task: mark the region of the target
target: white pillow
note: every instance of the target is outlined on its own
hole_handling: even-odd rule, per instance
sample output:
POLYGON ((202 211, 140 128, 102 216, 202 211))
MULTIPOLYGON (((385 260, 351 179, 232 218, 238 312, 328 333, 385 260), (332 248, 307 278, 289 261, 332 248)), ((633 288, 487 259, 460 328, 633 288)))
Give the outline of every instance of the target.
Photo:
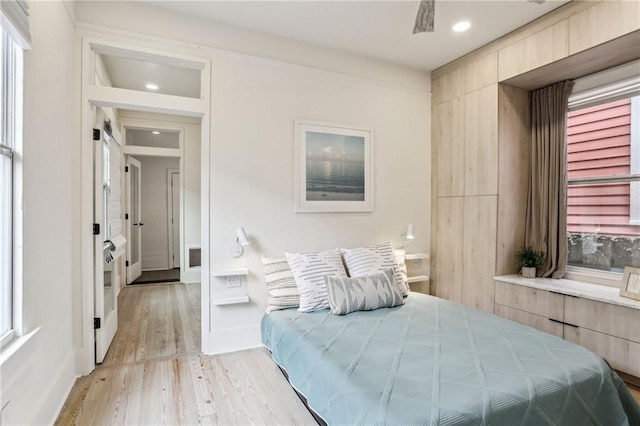
POLYGON ((393 269, 394 274, 403 296, 408 296, 409 290, 406 274, 403 276, 393 251, 392 244, 388 242, 383 244, 353 249, 341 249, 348 271, 350 277, 361 277, 370 275, 390 269, 393 269))
POLYGON ((271 258, 263 256, 262 260, 267 293, 267 303, 266 312, 267 314, 275 310, 287 309, 299 306, 299 294, 296 283, 291 270, 285 258, 271 258))
POLYGON ((300 301, 299 312, 309 312, 329 308, 328 294, 325 281, 325 277, 329 276, 336 277, 347 277, 342 261, 341 253, 339 249, 334 249, 322 252, 302 253, 285 253, 289 265, 293 274, 300 296, 300 301))
POLYGON ((398 265, 400 274, 402 278, 402 282, 406 284, 407 290, 410 290, 410 287, 408 283, 408 272, 406 264, 406 251, 403 249, 394 249, 393 251, 395 260, 398 265))

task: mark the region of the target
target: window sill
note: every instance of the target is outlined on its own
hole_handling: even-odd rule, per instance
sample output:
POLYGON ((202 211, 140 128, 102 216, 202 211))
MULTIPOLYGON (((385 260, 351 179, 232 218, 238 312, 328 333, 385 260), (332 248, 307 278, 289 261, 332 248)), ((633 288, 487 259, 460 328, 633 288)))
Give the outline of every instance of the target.
POLYGON ((614 272, 597 270, 581 267, 571 266, 567 266, 564 278, 568 280, 604 286, 613 287, 619 289, 622 281, 623 274, 614 272))
POLYGON ((519 275, 507 275, 493 277, 496 281, 508 283, 562 294, 564 295, 573 296, 640 310, 640 302, 629 298, 621 297, 619 288, 589 283, 567 279, 535 278, 524 278, 519 275))
POLYGON ((41 327, 38 328, 25 335, 19 336, 15 338, 11 341, 7 343, 5 347, 0 351, 0 366, 2 366, 24 347, 28 343, 32 340, 35 335, 39 332, 41 327))

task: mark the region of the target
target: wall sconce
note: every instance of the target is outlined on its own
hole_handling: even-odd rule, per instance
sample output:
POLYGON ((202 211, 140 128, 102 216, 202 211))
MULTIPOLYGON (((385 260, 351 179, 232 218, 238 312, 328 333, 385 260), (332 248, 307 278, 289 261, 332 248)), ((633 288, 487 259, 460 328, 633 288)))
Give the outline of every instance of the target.
POLYGON ((406 248, 414 239, 415 238, 414 233, 414 225, 412 224, 408 224, 407 228, 406 233, 403 237, 402 235, 401 244, 401 248, 406 248))
POLYGON ((243 227, 241 227, 236 229, 236 242, 235 247, 233 247, 230 253, 232 257, 236 258, 241 257, 244 251, 244 247, 250 244, 250 242, 243 227))

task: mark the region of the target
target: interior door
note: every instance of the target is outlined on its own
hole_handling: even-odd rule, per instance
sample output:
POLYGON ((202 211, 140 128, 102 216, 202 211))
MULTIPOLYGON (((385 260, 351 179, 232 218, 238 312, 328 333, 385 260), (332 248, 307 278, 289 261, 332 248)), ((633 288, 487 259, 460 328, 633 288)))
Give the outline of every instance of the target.
POLYGON ((180 173, 171 173, 171 194, 172 216, 171 220, 172 234, 172 244, 173 248, 172 253, 172 268, 181 268, 180 257, 180 173))
MULTIPOLYGON (((102 363, 117 330, 117 293, 116 288, 118 281, 118 275, 117 262, 107 263, 105 259, 105 242, 110 238, 109 231, 109 213, 108 202, 111 189, 110 168, 110 144, 115 142, 101 130, 101 139, 94 142, 94 258, 94 283, 95 287, 94 296, 94 316, 100 323, 95 330, 96 363, 102 363)), ((99 107, 96 112, 96 128, 102 130, 104 123, 104 113, 99 107)))
POLYGON ((143 226, 141 212, 141 165, 139 161, 129 156, 126 161, 126 184, 127 214, 125 215, 127 232, 127 284, 129 284, 139 277, 142 272, 141 268, 142 234, 141 230, 143 226))

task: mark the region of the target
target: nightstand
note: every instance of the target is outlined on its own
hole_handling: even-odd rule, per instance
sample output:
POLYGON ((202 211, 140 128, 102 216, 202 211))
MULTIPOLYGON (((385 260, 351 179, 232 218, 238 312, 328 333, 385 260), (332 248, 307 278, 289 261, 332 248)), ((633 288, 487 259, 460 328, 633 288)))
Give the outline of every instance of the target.
POLYGON ((414 291, 426 294, 430 294, 429 267, 429 253, 414 253, 412 254, 406 254, 405 261, 407 268, 408 281, 410 286, 411 291, 414 291))

